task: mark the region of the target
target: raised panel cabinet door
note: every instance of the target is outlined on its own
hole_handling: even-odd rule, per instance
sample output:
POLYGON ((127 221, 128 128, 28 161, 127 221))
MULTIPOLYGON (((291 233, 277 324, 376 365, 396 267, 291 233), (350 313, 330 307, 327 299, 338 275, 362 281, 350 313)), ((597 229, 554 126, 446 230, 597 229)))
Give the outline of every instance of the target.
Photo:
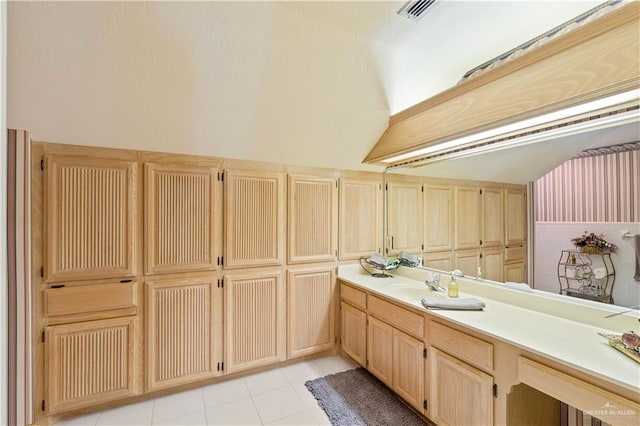
POLYGON ((423 218, 422 185, 419 183, 407 183, 395 182, 389 181, 387 185, 387 245, 386 254, 389 255, 397 254, 403 251, 414 253, 420 253, 422 249, 422 230, 423 218))
POLYGON ((430 400, 428 406, 429 411, 427 415, 438 425, 465 426, 477 425, 481 426, 493 424, 493 378, 487 374, 447 354, 432 347, 429 354, 430 362, 430 400))
POLYGON ((341 304, 341 346, 343 351, 356 362, 362 366, 366 366, 367 321, 366 313, 357 309, 350 305, 343 302, 341 304))
POLYGON ((392 380, 393 384, 392 388, 406 401, 421 412, 423 408, 424 392, 424 343, 395 329, 393 331, 393 369, 392 380))
POLYGON ((456 186, 455 188, 455 216, 454 237, 455 241, 454 246, 455 250, 463 249, 480 248, 481 209, 480 188, 473 186, 456 186))
POLYGON ((480 265, 480 250, 476 249, 472 249, 468 250, 462 250, 456 251, 454 255, 455 261, 455 269, 458 269, 463 272, 463 274, 468 276, 475 277, 477 273, 477 270, 480 265))
POLYGON ((285 344, 284 318, 286 313, 284 295, 279 272, 259 272, 252 274, 225 275, 224 285, 225 303, 225 372, 229 373, 270 364, 284 360, 285 344))
POLYGON ((526 238, 527 215, 526 208, 526 193, 524 189, 519 189, 507 188, 505 191, 505 245, 509 246, 516 245, 524 245, 526 238))
POLYGON ((281 265, 283 261, 284 227, 285 204, 284 198, 283 177, 282 173, 227 170, 224 175, 225 189, 224 195, 225 203, 225 245, 224 266, 229 269, 256 266, 281 265))
POLYGON ((289 175, 288 180, 288 262, 292 264, 335 260, 337 255, 337 180, 333 178, 327 178, 296 176, 289 175))
POLYGON ((504 281, 507 282, 526 283, 527 281, 525 264, 521 262, 506 264, 504 266, 504 281))
POLYGON ((368 317, 367 334, 367 369, 374 375, 389 387, 393 387, 393 327, 373 317, 368 317))
POLYGON ((320 352, 331 349, 335 344, 334 310, 335 268, 288 271, 287 277, 287 307, 288 311, 287 322, 288 331, 287 340, 287 352, 288 358, 292 358, 320 352))
POLYGON ((454 269, 454 251, 446 251, 444 252, 439 252, 425 253, 423 260, 423 266, 432 268, 444 271, 450 271, 454 269))
POLYGON ((165 388, 209 377, 215 374, 213 355, 213 346, 215 341, 213 320, 214 316, 214 285, 212 277, 201 277, 151 281, 146 281, 146 361, 147 390, 151 391, 165 388))
POLYGON ((144 168, 145 174, 145 270, 146 274, 209 270, 216 270, 218 262, 216 248, 216 219, 214 203, 216 198, 217 169, 208 168, 168 166, 146 163, 144 168))
POLYGON ((130 397, 137 393, 136 374, 137 350, 134 342, 137 323, 137 317, 124 317, 122 318, 84 322, 46 327, 45 334, 46 408, 47 415, 61 413, 101 403, 130 397))
POLYGON ((482 249, 481 267, 482 269, 483 278, 494 281, 503 282, 503 271, 504 263, 503 248, 499 247, 494 248, 488 248, 482 249))
POLYGON ((46 182, 45 206, 46 216, 46 244, 45 275, 48 282, 124 277, 134 276, 136 272, 136 206, 137 190, 135 162, 120 160, 53 155, 46 158, 45 176, 46 182))
POLYGON ((449 250, 453 249, 453 218, 454 208, 453 187, 449 185, 425 184, 424 187, 424 252, 433 252, 449 250))
POLYGON ((481 238, 482 242, 482 247, 500 247, 504 245, 504 225, 503 190, 499 187, 486 186, 482 188, 482 234, 481 238))
POLYGON ((363 256, 368 256, 374 252, 380 252, 382 247, 382 186, 380 180, 372 179, 353 179, 341 178, 339 189, 339 260, 346 260, 357 259, 363 256))

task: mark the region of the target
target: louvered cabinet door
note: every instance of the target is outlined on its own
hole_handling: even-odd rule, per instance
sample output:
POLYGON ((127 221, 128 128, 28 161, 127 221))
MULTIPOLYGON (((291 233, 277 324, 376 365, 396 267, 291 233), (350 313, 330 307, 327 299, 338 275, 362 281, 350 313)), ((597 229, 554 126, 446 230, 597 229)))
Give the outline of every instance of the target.
POLYGON ((392 376, 393 390, 398 393, 401 397, 419 411, 422 411, 424 398, 424 359, 423 354, 424 346, 423 342, 395 329, 393 331, 393 372, 392 376))
POLYGON ((357 259, 363 256, 369 256, 372 252, 381 252, 382 242, 382 193, 380 180, 372 179, 351 179, 341 178, 339 189, 339 203, 340 207, 339 222, 339 260, 346 260, 357 259))
POLYGON ((285 306, 284 293, 279 272, 258 272, 254 274, 225 275, 224 285, 225 303, 225 372, 229 373, 266 365, 284 360, 284 326, 285 306))
POLYGON ((482 192, 481 196, 482 200, 482 247, 502 247, 504 244, 504 224, 503 191, 501 187, 491 187, 487 186, 482 188, 482 192))
POLYGON ((224 266, 228 269, 256 266, 281 265, 282 261, 285 205, 284 200, 283 177, 280 173, 227 170, 224 175, 225 187, 225 245, 224 266))
POLYGON ((462 249, 479 248, 481 236, 481 207, 480 188, 473 186, 455 186, 455 209, 454 250, 462 249))
POLYGON ((46 252, 45 269, 47 282, 124 277, 135 276, 136 200, 136 162, 108 159, 102 159, 67 156, 49 156, 46 160, 46 252))
POLYGON ((145 269, 147 274, 178 272, 204 270, 213 270, 217 269, 215 208, 214 206, 217 170, 211 168, 173 167, 147 163, 145 167, 145 198, 146 204, 145 225, 146 243, 145 247, 146 259, 145 269))
POLYGON ((506 188, 505 193, 505 245, 510 246, 524 245, 527 233, 527 214, 526 193, 525 189, 506 188))
POLYGON ((453 213, 454 207, 453 187, 448 185, 428 184, 424 184, 424 252, 437 252, 451 250, 453 249, 453 213))
POLYGON ((422 251, 422 235, 423 216, 422 185, 418 183, 388 182, 387 187, 388 214, 387 221, 387 255, 395 255, 403 251, 418 254, 422 251))
POLYGON ((335 334, 334 327, 334 306, 335 268, 293 271, 288 271, 287 282, 287 303, 288 315, 287 319, 288 333, 288 358, 298 357, 331 349, 334 345, 335 334))
POLYGON ((328 261, 335 260, 337 253, 337 180, 332 178, 325 178, 294 176, 289 176, 288 181, 288 260, 289 264, 311 262, 328 261))
POLYGON ((109 401, 125 398, 134 395, 136 391, 135 377, 136 349, 134 342, 137 319, 133 317, 77 323, 47 327, 45 341, 47 393, 45 404, 47 415, 56 414, 109 401))
POLYGON ((147 352, 147 390, 153 391, 212 376, 216 370, 213 367, 213 355, 214 329, 213 318, 214 310, 213 295, 215 286, 211 277, 147 281, 146 286, 147 317, 146 324, 147 352))

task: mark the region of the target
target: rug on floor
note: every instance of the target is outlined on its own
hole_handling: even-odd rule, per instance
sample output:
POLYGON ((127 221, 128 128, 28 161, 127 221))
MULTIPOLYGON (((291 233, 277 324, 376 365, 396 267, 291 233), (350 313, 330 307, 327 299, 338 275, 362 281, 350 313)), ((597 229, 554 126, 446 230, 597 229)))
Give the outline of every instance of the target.
POLYGON ((357 368, 305 382, 305 386, 309 389, 328 416, 332 424, 336 426, 354 425, 373 426, 401 425, 406 426, 422 426, 427 425, 424 420, 403 403, 393 392, 364 368, 357 368))

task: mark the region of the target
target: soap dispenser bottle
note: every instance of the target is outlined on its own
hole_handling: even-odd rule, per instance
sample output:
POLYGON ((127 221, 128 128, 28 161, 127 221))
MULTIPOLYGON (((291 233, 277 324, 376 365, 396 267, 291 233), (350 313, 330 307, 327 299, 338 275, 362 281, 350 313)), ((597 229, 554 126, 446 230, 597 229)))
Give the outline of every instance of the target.
POLYGON ((451 277, 451 279, 448 285, 448 297, 453 298, 458 298, 458 284, 456 281, 454 274, 452 272, 451 277))

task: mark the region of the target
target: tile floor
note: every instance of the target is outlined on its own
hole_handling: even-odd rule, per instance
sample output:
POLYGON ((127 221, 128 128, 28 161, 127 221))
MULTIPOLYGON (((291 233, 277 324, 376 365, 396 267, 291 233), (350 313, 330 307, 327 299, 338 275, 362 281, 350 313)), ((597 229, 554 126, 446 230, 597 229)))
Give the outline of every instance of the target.
POLYGON ((248 376, 120 407, 73 418, 64 419, 56 423, 56 426, 87 425, 282 425, 330 425, 329 420, 312 395, 304 385, 306 381, 354 368, 355 363, 335 355, 297 363, 248 376))

